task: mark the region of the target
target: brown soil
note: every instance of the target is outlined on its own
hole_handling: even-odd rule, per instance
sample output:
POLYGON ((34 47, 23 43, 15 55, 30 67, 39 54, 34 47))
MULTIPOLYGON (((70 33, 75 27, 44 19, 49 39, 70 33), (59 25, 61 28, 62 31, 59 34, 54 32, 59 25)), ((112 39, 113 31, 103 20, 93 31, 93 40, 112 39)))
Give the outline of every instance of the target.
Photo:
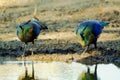
POLYGON ((82 62, 82 61, 87 62, 100 62, 98 63, 105 62, 119 62, 120 60, 120 1, 118 0, 93 0, 93 3, 88 0, 80 1, 82 0, 75 0, 74 2, 70 0, 67 0, 65 4, 63 0, 45 0, 47 1, 39 0, 23 0, 26 2, 23 2, 15 0, 11 0, 11 2, 8 0, 3 0, 5 1, 0 1, 0 12, 1 10, 0 17, 0 21, 1 19, 0 26, 0 56, 4 58, 16 58, 16 60, 22 60, 21 56, 23 52, 24 48, 24 43, 20 42, 16 35, 16 31, 18 24, 19 24, 26 21, 30 19, 32 19, 35 5, 37 5, 38 12, 37 13, 38 17, 42 22, 46 23, 49 29, 45 31, 42 31, 40 35, 36 41, 34 46, 31 46, 31 44, 28 44, 26 51, 26 59, 29 60, 53 61, 64 61, 68 62, 72 60, 82 62), (88 51, 84 54, 82 54, 83 50, 80 44, 78 39, 77 39, 75 34, 75 30, 78 24, 79 23, 85 20, 89 20, 90 19, 105 20, 111 23, 110 24, 110 25, 104 29, 103 33, 101 35, 98 40, 98 51, 96 51, 92 45, 90 47, 88 51), (34 55, 31 55, 31 47, 33 47, 34 51, 34 55), (4 6, 3 3, 7 3, 4 6))

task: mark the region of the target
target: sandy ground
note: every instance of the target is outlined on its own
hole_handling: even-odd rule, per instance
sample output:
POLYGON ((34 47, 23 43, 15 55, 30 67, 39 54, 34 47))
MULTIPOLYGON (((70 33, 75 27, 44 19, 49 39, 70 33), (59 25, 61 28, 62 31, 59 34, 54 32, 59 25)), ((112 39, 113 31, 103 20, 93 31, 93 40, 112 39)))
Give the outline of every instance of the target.
POLYGON ((20 42, 16 35, 16 31, 18 24, 19 24, 26 21, 30 19, 32 19, 35 6, 37 6, 38 12, 37 10, 37 14, 38 18, 48 26, 48 30, 42 31, 37 40, 35 40, 35 44, 36 45, 32 46, 29 43, 26 49, 26 59, 29 60, 53 61, 64 61, 68 62, 70 60, 78 61, 97 62, 119 62, 120 60, 120 1, 118 0, 93 0, 92 2, 89 0, 83 0, 85 1, 79 0, 75 0, 74 2, 71 0, 66 0, 66 2, 63 1, 65 0, 26 0, 22 1, 14 0, 8 1, 10 0, 0 0, 0 21, 1 19, 0 26, 0 56, 4 58, 1 59, 12 58, 16 58, 16 60, 22 60, 21 56, 23 52, 24 48, 24 43, 20 42), (76 28, 79 23, 85 20, 89 20, 90 19, 105 20, 111 23, 110 24, 110 25, 106 27, 105 28, 103 32, 100 36, 98 40, 98 51, 96 51, 92 45, 91 45, 89 50, 84 54, 82 54, 83 50, 84 50, 81 46, 78 39, 76 38, 75 31, 76 28), (31 47, 33 47, 34 51, 34 55, 31 56, 31 47))

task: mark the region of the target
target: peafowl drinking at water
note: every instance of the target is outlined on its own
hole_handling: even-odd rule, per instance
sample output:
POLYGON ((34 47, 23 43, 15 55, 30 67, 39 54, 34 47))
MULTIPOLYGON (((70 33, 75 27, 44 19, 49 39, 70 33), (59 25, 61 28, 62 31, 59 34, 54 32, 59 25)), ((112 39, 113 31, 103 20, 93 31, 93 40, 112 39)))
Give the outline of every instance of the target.
POLYGON ((94 44, 95 48, 97 48, 97 40, 99 36, 102 32, 103 28, 109 24, 109 23, 105 21, 91 20, 87 20, 89 21, 85 21, 79 24, 76 30, 76 34, 80 41, 80 43, 82 47, 86 47, 84 51, 82 52, 85 53, 89 47, 90 44, 94 44))

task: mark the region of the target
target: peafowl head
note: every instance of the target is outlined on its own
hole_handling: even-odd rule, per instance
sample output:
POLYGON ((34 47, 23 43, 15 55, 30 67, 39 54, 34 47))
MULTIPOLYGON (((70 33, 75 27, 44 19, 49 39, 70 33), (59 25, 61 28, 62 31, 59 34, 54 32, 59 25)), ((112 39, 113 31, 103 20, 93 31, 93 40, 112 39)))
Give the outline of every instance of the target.
POLYGON ((45 23, 42 23, 41 26, 41 30, 44 30, 48 29, 48 28, 45 23))
POLYGON ((101 21, 99 22, 102 27, 103 28, 105 27, 103 26, 108 26, 109 24, 110 23, 105 21, 101 21))

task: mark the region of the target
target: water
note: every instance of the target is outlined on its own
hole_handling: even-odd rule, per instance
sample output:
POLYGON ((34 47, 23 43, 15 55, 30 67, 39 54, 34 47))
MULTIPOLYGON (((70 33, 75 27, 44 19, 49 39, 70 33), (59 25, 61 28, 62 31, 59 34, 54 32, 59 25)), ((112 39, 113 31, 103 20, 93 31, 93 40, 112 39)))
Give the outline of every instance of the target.
POLYGON ((74 62, 70 63, 60 62, 51 62, 47 63, 45 62, 41 62, 33 61, 35 62, 29 61, 25 61, 27 62, 21 61, 5 61, 0 63, 0 80, 86 80, 84 79, 81 78, 92 78, 87 80, 120 80, 120 64, 101 64, 91 65, 87 65, 79 63, 74 62))

